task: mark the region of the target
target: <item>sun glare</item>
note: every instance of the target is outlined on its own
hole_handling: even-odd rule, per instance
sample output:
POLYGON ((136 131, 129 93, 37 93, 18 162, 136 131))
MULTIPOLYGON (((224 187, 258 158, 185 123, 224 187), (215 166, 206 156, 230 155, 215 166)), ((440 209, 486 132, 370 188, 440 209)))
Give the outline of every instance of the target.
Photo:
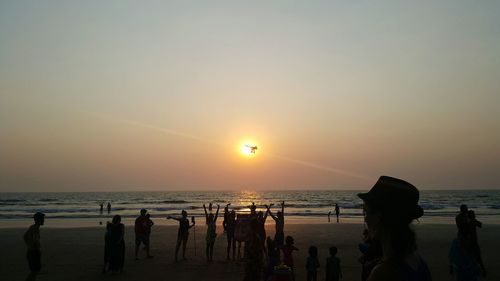
POLYGON ((258 146, 252 142, 247 142, 249 141, 245 142, 240 146, 240 153, 248 157, 254 156, 258 150, 258 146))

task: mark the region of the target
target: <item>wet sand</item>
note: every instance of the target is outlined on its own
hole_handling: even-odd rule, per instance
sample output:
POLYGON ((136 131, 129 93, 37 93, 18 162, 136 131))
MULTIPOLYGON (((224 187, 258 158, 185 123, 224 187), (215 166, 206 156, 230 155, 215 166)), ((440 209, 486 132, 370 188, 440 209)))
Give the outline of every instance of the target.
MULTIPOLYGON (((175 264, 173 260, 177 230, 177 226, 154 226, 151 241, 153 259, 146 259, 144 250, 140 254, 140 260, 134 260, 134 240, 133 227, 127 225, 125 238, 126 246, 125 271, 120 274, 101 275, 104 239, 104 226, 80 228, 49 228, 50 220, 46 220, 46 225, 41 228, 43 270, 37 280, 63 281, 90 280, 121 280, 125 281, 140 280, 243 280, 244 264, 225 260, 226 239, 221 226, 217 227, 218 235, 214 251, 214 262, 208 264, 205 260, 204 250, 205 244, 205 226, 196 226, 196 257, 192 230, 187 251, 188 260, 175 264)), ((320 265, 324 265, 328 252, 328 247, 334 245, 338 247, 345 280, 360 280, 360 265, 357 260, 360 254, 357 246, 361 238, 362 224, 293 224, 285 226, 286 235, 292 235, 300 251, 294 254, 297 280, 306 280, 304 269, 308 246, 314 245, 319 248, 320 265)), ((419 251, 430 267, 434 280, 454 280, 448 273, 447 255, 451 241, 456 234, 456 226, 449 224, 423 224, 415 226, 418 239, 419 251)), ((0 255, 0 272, 1 280, 9 281, 24 280, 28 273, 27 263, 25 259, 25 246, 22 238, 25 228, 0 229, 1 250, 0 255)), ((500 251, 500 225, 485 225, 478 232, 479 240, 483 253, 483 258, 489 274, 487 280, 500 280, 500 259, 496 251, 500 251)), ((274 236, 274 228, 268 225, 267 230, 268 235, 274 236)), ((324 271, 321 267, 318 276, 319 280, 324 280, 324 271)))

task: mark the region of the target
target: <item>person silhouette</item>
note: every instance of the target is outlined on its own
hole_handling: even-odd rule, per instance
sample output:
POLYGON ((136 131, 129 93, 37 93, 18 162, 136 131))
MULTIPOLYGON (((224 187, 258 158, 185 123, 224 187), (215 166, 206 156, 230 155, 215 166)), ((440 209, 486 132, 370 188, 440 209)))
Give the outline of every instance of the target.
POLYGON ((107 207, 107 213, 110 214, 111 212, 111 204, 112 203, 108 202, 107 207))
POLYGON ((103 205, 105 204, 101 203, 100 204, 100 214, 103 214, 103 205))
POLYGON ((208 215, 207 210, 205 204, 203 206, 205 214, 207 227, 206 240, 206 257, 208 262, 214 261, 213 260, 213 249, 217 234, 216 233, 216 223, 218 216, 220 206, 221 205, 217 204, 217 209, 215 215, 211 213, 209 214, 208 215))
POLYGON ((274 268, 280 264, 280 256, 279 252, 280 250, 277 246, 275 242, 272 238, 268 236, 266 240, 267 252, 267 265, 265 269, 264 276, 264 280, 269 280, 273 274, 274 268))
POLYGON ((262 242, 260 236, 258 232, 258 223, 256 219, 250 219, 250 232, 248 237, 245 243, 245 259, 246 257, 245 266, 245 272, 244 281, 260 281, 262 277, 263 272, 264 260, 264 252, 262 246, 262 242))
POLYGON ((381 242, 383 255, 382 260, 383 262, 375 266, 369 276, 367 281, 385 281, 408 280, 431 281, 431 275, 427 265, 423 259, 418 255, 415 234, 409 225, 414 220, 420 218, 423 214, 423 209, 418 205, 419 195, 418 189, 411 184, 403 180, 391 177, 381 176, 369 192, 357 194, 364 202, 364 207, 365 220, 370 236, 381 242))
POLYGON ((468 226, 468 213, 467 215, 468 210, 468 206, 464 204, 463 203, 460 207, 460 212, 455 218, 456 225, 458 230, 458 236, 467 236, 468 234, 469 227, 468 226))
POLYGON ((335 204, 335 213, 337 221, 337 223, 339 223, 340 209, 338 205, 339 204, 335 204))
POLYGON ((228 203, 224 208, 224 212, 223 221, 222 226, 223 224, 223 231, 225 232, 227 231, 226 226, 227 225, 226 220, 228 220, 228 216, 230 215, 229 206, 232 204, 228 203))
POLYGON ((330 257, 327 258, 326 263, 326 271, 325 269, 326 274, 325 281, 340 281, 338 280, 342 278, 342 273, 340 265, 340 260, 336 255, 338 251, 337 247, 334 246, 329 248, 330 257))
POLYGON ((115 215, 112 220, 112 223, 108 223, 109 239, 110 246, 109 249, 109 269, 113 272, 122 272, 124 267, 125 245, 124 239, 125 229, 124 225, 121 221, 121 215, 115 215))
POLYGON ((274 240, 277 246, 282 246, 284 242, 284 227, 285 223, 284 218, 284 213, 285 201, 282 201, 281 206, 281 211, 277 212, 276 216, 272 214, 272 211, 270 210, 270 206, 266 206, 268 213, 273 219, 275 222, 275 228, 276 230, 274 240))
POLYGON ((318 248, 315 246, 310 246, 308 251, 309 255, 307 258, 306 262, 307 280, 308 281, 317 281, 317 271, 320 266, 319 260, 318 257, 318 248))
POLYGON ((193 227, 195 224, 194 219, 192 224, 190 226, 190 222, 188 218, 188 213, 184 210, 182 210, 180 218, 176 218, 171 216, 167 216, 167 219, 173 219, 178 221, 179 222, 179 226, 176 246, 175 255, 175 262, 178 262, 178 252, 181 245, 182 243, 183 250, 182 252, 183 260, 186 260, 185 254, 186 248, 187 243, 189 235, 189 229, 193 227))
POLYGON ((140 216, 136 218, 134 230, 135 230, 135 259, 138 260, 138 253, 141 243, 144 244, 146 250, 147 258, 151 258, 153 257, 150 253, 150 237, 151 225, 152 221, 150 219, 147 215, 147 209, 141 209, 140 216))
POLYGON ((227 243, 227 260, 230 260, 230 251, 232 247, 232 259, 234 262, 235 258, 236 241, 235 237, 236 217, 236 213, 233 209, 228 213, 227 217, 223 223, 224 226, 226 231, 227 243))
POLYGON ((292 275, 292 281, 296 280, 295 279, 294 261, 293 256, 293 251, 298 251, 299 249, 294 246, 294 238, 291 236, 287 236, 285 240, 285 245, 281 246, 281 250, 283 251, 283 263, 291 269, 292 275))
POLYGON ((483 277, 486 277, 486 270, 483 261, 480 248, 478 241, 477 234, 477 228, 482 228, 482 222, 481 222, 476 219, 475 212, 472 210, 468 210, 467 215, 468 219, 468 223, 470 239, 472 250, 476 258, 477 259, 481 269, 483 277))
POLYGON ((30 272, 26 280, 36 280, 36 276, 37 276, 41 269, 41 257, 40 234, 40 226, 44 225, 45 214, 38 212, 33 215, 34 224, 30 226, 23 236, 23 238, 27 247, 26 257, 27 257, 30 272))

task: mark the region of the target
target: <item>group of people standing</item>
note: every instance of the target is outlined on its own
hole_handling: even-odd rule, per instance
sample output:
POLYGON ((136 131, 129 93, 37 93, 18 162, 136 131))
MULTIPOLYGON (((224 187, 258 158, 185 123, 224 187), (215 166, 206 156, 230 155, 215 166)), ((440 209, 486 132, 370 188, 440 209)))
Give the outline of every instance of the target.
MULTIPOLYGON (((104 210, 104 203, 101 203, 99 204, 100 208, 100 214, 103 214, 104 210)), ((111 212, 111 204, 109 201, 107 204, 107 213, 110 214, 111 212)))
MULTIPOLYGON (((365 224, 364 241, 359 246, 362 256, 359 260, 362 265, 362 281, 432 281, 431 275, 426 263, 418 254, 415 234, 409 224, 423 215, 423 209, 418 205, 419 192, 412 184, 397 178, 381 176, 369 192, 357 194, 363 201, 363 211, 365 224)), ((253 202, 250 207, 250 214, 236 214, 235 210, 229 210, 230 203, 224 209, 223 227, 227 237, 227 257, 229 261, 232 248, 232 259, 235 260, 235 246, 238 242, 238 260, 240 245, 244 242, 245 277, 243 281, 276 280, 271 277, 280 273, 280 267, 285 272, 291 273, 289 280, 295 280, 293 252, 300 250, 294 246, 294 237, 284 235, 285 222, 284 217, 285 201, 275 215, 271 209, 272 205, 264 205, 266 210, 257 212, 257 207, 253 202), (266 235, 265 222, 270 215, 275 222, 275 232, 274 239, 266 235), (237 227, 239 219, 246 220, 247 230, 243 233, 237 227)), ((459 235, 453 241, 449 256, 450 272, 455 275, 457 281, 476 281, 480 273, 486 275, 477 239, 477 228, 483 226, 475 217, 475 213, 462 204, 460 213, 455 217, 459 235)), ((106 226, 103 274, 108 271, 119 272, 123 271, 125 247, 124 236, 125 228, 118 214, 106 226)), ((26 280, 34 280, 41 267, 40 258, 40 226, 44 224, 45 215, 37 212, 34 216, 35 223, 25 232, 24 239, 27 246, 27 257, 31 273, 26 280)), ((146 210, 142 209, 135 223, 135 255, 137 260, 140 245, 143 244, 148 258, 153 258, 149 250, 151 229, 154 224, 146 210)), ((179 226, 174 260, 178 262, 178 253, 182 245, 182 258, 186 259, 186 248, 190 229, 195 226, 195 217, 189 220, 187 211, 183 210, 180 217, 167 216, 167 219, 178 220, 179 226)), ((216 223, 219 215, 220 205, 213 214, 212 203, 207 207, 203 205, 207 227, 206 238, 206 257, 208 262, 213 261, 213 250, 216 239, 216 223)), ((330 256, 326 262, 326 281, 336 281, 342 277, 340 259, 336 257, 337 247, 330 247, 330 256)), ((317 270, 320 266, 318 258, 318 249, 314 246, 310 246, 306 264, 307 280, 317 281, 317 270)))

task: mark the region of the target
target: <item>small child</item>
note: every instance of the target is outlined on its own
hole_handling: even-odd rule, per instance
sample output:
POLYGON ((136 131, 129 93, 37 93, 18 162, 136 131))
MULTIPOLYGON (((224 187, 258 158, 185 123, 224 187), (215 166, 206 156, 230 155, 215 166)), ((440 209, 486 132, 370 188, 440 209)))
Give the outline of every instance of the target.
POLYGON ((337 281, 341 279, 342 277, 342 273, 340 265, 340 259, 336 257, 337 251, 337 247, 332 246, 334 247, 330 247, 329 251, 331 256, 327 258, 326 263, 326 281, 337 281))
POLYGON ((282 250, 284 255, 283 258, 283 263, 291 269, 292 273, 292 280, 295 280, 294 267, 294 263, 292 254, 294 250, 297 251, 299 250, 294 245, 293 247, 294 241, 293 237, 289 236, 288 235, 285 239, 285 245, 282 246, 282 250))
POLYGON ((307 275, 307 281, 317 281, 317 270, 320 266, 318 258, 318 248, 314 246, 310 246, 309 249, 309 256, 307 259, 306 265, 307 275))

